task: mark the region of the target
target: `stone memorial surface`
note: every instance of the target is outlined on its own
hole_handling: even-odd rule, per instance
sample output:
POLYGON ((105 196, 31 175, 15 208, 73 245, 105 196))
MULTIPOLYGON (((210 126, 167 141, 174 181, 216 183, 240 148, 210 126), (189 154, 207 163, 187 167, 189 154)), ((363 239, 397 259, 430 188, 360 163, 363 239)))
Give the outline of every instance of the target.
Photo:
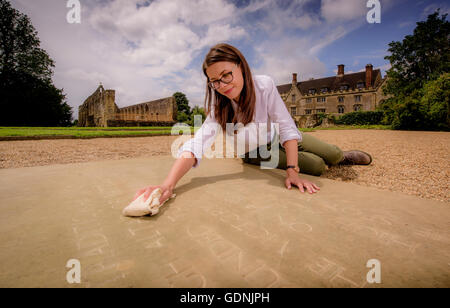
POLYGON ((320 192, 315 194, 302 193, 294 187, 288 191, 284 186, 285 171, 276 169, 262 170, 253 165, 245 165, 238 159, 204 159, 201 166, 188 172, 174 190, 176 197, 167 201, 156 216, 126 217, 122 215, 123 208, 131 202, 137 190, 146 186, 161 184, 175 159, 170 156, 144 158, 0 170, 0 287, 257 287, 268 288, 291 287, 450 287, 450 204, 301 174, 321 187, 320 192), (77 259, 80 266, 80 283, 69 284, 67 261, 77 259), (371 283, 368 274, 371 270, 368 260, 378 260, 380 267, 380 283, 371 283))

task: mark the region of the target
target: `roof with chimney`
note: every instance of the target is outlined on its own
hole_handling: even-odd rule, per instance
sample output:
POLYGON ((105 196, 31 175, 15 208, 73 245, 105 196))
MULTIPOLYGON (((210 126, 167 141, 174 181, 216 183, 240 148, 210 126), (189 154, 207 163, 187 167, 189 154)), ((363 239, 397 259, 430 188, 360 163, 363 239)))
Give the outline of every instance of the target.
MULTIPOLYGON (((315 89, 315 94, 320 94, 322 88, 327 88, 327 92, 332 91, 339 91, 342 86, 347 86, 349 90, 357 89, 358 83, 364 83, 364 88, 367 86, 365 85, 366 79, 366 71, 356 73, 344 74, 328 77, 317 79, 312 79, 304 81, 297 82, 297 87, 300 91, 302 95, 307 95, 310 89, 315 89)), ((370 86, 374 88, 378 87, 382 80, 381 72, 380 69, 372 70, 371 82, 370 86)), ((276 86, 280 94, 288 92, 292 88, 292 83, 276 86)))

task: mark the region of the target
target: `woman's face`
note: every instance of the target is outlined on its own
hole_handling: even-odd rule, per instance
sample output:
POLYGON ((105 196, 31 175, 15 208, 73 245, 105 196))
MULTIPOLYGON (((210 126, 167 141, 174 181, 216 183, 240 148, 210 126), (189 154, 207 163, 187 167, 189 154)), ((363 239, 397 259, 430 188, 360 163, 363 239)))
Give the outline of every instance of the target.
POLYGON ((241 92, 243 88, 244 82, 242 72, 239 65, 235 63, 229 62, 217 62, 207 67, 206 72, 210 82, 221 79, 225 75, 231 72, 233 77, 231 83, 227 84, 221 81, 219 86, 216 91, 225 96, 236 101, 238 101, 241 92))

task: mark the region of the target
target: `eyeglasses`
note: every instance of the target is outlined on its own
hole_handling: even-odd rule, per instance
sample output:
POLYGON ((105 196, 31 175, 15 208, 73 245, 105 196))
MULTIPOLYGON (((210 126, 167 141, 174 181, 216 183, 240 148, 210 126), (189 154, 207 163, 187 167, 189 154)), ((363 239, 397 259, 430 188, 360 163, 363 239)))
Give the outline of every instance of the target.
POLYGON ((208 83, 208 85, 212 88, 216 90, 220 87, 220 82, 227 84, 231 83, 233 80, 233 74, 232 74, 234 70, 237 66, 237 63, 236 65, 230 72, 223 74, 221 78, 208 83))

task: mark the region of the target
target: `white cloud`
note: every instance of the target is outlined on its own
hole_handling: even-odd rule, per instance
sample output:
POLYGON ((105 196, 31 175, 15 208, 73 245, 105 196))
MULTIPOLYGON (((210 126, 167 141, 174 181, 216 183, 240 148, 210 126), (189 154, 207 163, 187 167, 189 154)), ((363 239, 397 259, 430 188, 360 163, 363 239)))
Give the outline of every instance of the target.
POLYGON ((150 82, 156 85, 159 95, 171 95, 170 91, 184 91, 194 104, 198 104, 204 93, 200 93, 198 85, 192 85, 191 74, 184 73, 195 57, 201 50, 218 42, 244 37, 248 34, 243 28, 231 24, 235 10, 234 6, 222 0, 210 1, 201 0, 195 1, 154 1, 149 6, 136 9, 128 1, 118 0, 106 9, 98 6, 92 13, 91 22, 92 26, 104 35, 108 35, 113 28, 117 40, 133 42, 133 47, 122 47, 116 50, 116 54, 120 52, 120 61, 123 65, 134 66, 135 76, 148 82, 144 87, 148 88, 150 82), (113 25, 102 23, 107 19, 114 20, 113 25), (178 75, 176 81, 172 78, 178 75), (186 82, 191 84, 186 88, 186 82), (167 81, 160 81, 166 77, 167 81), (159 83, 153 81, 160 79, 159 83))
POLYGON ((82 81, 86 81, 92 84, 96 84, 100 82, 104 82, 108 83, 110 79, 109 80, 108 76, 102 73, 94 71, 86 71, 82 69, 76 68, 72 69, 70 69, 65 72, 66 77, 75 80, 82 81))
POLYGON ((252 13, 262 9, 266 9, 271 6, 272 3, 273 5, 273 1, 271 0, 254 0, 245 7, 240 10, 241 14, 252 13))
POLYGON ((328 31, 330 32, 326 34, 318 40, 314 40, 314 42, 312 46, 309 51, 312 54, 316 54, 322 49, 333 42, 345 36, 345 35, 353 30, 353 27, 347 27, 339 26, 337 27, 328 31))
POLYGON ((254 74, 259 74, 270 75, 274 80, 276 84, 283 84, 291 82, 292 78, 292 73, 297 73, 297 80, 305 80, 311 77, 322 77, 326 72, 325 64, 321 62, 318 58, 308 53, 308 43, 306 40, 298 39, 284 39, 276 44, 271 44, 267 42, 257 47, 256 50, 260 58, 264 60, 262 65, 251 72, 254 74))
POLYGON ((422 18, 426 18, 428 15, 432 14, 438 9, 440 9, 440 15, 446 14, 450 14, 450 6, 446 3, 434 3, 425 7, 422 13, 422 18))
POLYGON ((381 49, 377 49, 375 50, 371 50, 363 54, 356 55, 355 58, 360 59, 382 59, 388 54, 387 50, 381 49))
POLYGON ((283 7, 279 6, 277 2, 272 0, 261 1, 255 0, 237 13, 245 19, 245 14, 258 11, 263 12, 262 16, 258 21, 254 21, 253 27, 265 31, 269 37, 277 37, 283 34, 288 29, 295 29, 305 30, 315 26, 319 26, 321 23, 320 18, 317 14, 304 11, 304 5, 312 1, 310 0, 301 0, 286 2, 288 5, 283 7))
POLYGON ((321 13, 323 17, 329 22, 343 22, 356 19, 365 19, 365 15, 367 14, 366 1, 356 0, 322 0, 321 13))
POLYGON ((234 7, 221 0, 211 1, 200 0, 196 1, 154 1, 149 6, 136 9, 126 0, 117 0, 107 9, 98 6, 92 14, 91 21, 94 28, 107 35, 112 29, 120 35, 122 39, 132 41, 137 48, 129 48, 122 53, 124 58, 134 64, 157 66, 156 71, 168 74, 184 69, 192 60, 196 52, 216 41, 225 41, 231 38, 239 38, 246 35, 245 30, 240 27, 235 27, 226 22, 226 17, 231 18, 234 13, 234 7), (102 22, 108 19, 114 19, 113 25, 102 22), (201 26, 201 31, 194 32, 193 26, 201 26))

